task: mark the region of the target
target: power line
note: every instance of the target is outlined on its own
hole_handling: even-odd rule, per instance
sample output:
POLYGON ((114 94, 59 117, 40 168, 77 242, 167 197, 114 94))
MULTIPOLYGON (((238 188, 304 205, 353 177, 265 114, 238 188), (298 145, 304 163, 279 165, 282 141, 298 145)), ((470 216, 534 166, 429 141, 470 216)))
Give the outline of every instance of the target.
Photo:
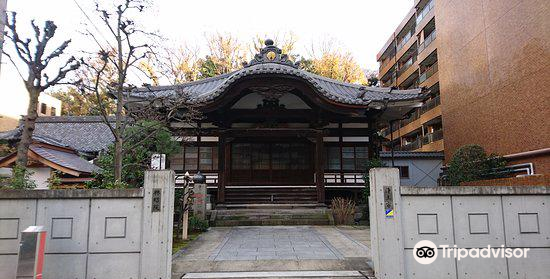
MULTIPOLYGON (((79 9, 84 15, 87 19, 109 46, 111 49, 115 49, 110 43, 108 39, 103 34, 101 31, 94 23, 85 11, 80 5, 77 0, 73 0, 73 1, 79 9)), ((96 42, 103 51, 103 49, 101 45, 93 35, 91 35, 96 42)), ((92 33, 88 31, 90 34, 92 33)))
MULTIPOLYGON (((105 41, 109 46, 110 48, 114 50, 115 49, 110 43, 108 39, 103 34, 101 31, 94 23, 85 11, 80 5, 77 0, 72 0, 75 4, 84 15, 91 24, 99 34, 105 41)), ((101 50, 105 51, 100 43, 95 36, 94 37, 88 29, 87 30, 88 32, 101 49, 101 50)), ((144 84, 145 83, 141 77, 136 73, 132 71, 129 71, 133 74, 144 84)))

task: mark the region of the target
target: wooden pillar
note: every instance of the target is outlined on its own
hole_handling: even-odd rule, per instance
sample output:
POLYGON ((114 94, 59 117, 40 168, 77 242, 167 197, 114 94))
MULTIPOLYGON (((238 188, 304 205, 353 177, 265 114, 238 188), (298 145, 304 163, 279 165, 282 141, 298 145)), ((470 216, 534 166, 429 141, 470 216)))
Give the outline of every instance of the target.
POLYGON ((325 196, 324 173, 324 151, 323 136, 320 130, 315 137, 315 176, 317 196, 317 202, 320 204, 325 204, 325 196))
POLYGON ((227 143, 224 135, 220 135, 218 141, 218 177, 217 200, 217 204, 221 204, 225 203, 225 196, 226 174, 226 151, 225 153, 227 143))
POLYGON ((377 157, 379 157, 379 151, 378 149, 379 147, 377 143, 375 138, 376 136, 376 124, 374 120, 370 120, 368 123, 368 155, 369 159, 377 157))

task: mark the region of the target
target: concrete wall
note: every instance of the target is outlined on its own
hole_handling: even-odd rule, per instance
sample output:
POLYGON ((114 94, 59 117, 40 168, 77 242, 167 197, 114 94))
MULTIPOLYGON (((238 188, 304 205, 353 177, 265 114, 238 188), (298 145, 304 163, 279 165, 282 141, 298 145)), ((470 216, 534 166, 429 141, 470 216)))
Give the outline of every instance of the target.
POLYGON ((44 279, 66 279, 158 278, 166 279, 170 276, 174 179, 173 172, 169 171, 146 172, 144 189, 102 190, 12 190, 0 191, 0 278, 15 278, 20 237, 20 232, 31 225, 45 226, 47 233, 44 279), (159 193, 160 202, 158 207, 151 205, 156 197, 155 191, 159 193))
POLYGON ((398 170, 393 168, 378 168, 371 170, 371 197, 370 201, 371 223, 371 236, 374 268, 378 279, 391 278, 452 278, 456 279, 475 278, 547 278, 550 273, 550 186, 531 187, 527 186, 517 187, 465 186, 439 187, 408 187, 399 185, 398 170), (474 248, 499 247, 503 244, 505 248, 529 248, 528 258, 464 258, 460 260, 443 256, 439 247, 436 261, 426 265, 418 263, 414 258, 414 245, 421 240, 430 240, 436 245, 447 245, 470 250, 474 248), (394 211, 392 217, 386 214, 388 207, 394 211))

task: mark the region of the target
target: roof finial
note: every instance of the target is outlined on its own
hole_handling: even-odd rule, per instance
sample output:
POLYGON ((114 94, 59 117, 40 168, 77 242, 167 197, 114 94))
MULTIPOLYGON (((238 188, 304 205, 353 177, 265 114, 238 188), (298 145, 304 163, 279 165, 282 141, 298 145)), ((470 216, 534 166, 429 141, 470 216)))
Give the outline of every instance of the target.
POLYGON ((265 44, 266 46, 270 46, 274 45, 274 41, 273 40, 268 38, 268 39, 265 40, 265 44))

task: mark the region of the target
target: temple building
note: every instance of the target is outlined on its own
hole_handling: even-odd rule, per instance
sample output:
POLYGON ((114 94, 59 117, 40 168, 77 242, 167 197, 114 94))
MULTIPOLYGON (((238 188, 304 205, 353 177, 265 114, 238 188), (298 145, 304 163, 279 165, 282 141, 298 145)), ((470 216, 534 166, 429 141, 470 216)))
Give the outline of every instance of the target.
POLYGON ((233 72, 197 81, 177 85, 140 88, 130 92, 129 98, 137 103, 141 100, 149 100, 158 96, 185 97, 195 104, 203 117, 197 124, 182 127, 180 122, 172 126, 180 125, 182 148, 180 153, 170 158, 170 168, 181 174, 187 172, 193 173, 200 171, 206 175, 209 190, 219 207, 232 204, 269 203, 325 204, 334 196, 359 196, 364 186, 363 176, 367 160, 377 155, 380 145, 377 134, 380 127, 394 119, 399 119, 421 105, 429 94, 421 89, 399 90, 392 88, 370 87, 342 82, 313 74, 302 69, 269 40, 265 40, 267 45, 243 68, 233 72))

